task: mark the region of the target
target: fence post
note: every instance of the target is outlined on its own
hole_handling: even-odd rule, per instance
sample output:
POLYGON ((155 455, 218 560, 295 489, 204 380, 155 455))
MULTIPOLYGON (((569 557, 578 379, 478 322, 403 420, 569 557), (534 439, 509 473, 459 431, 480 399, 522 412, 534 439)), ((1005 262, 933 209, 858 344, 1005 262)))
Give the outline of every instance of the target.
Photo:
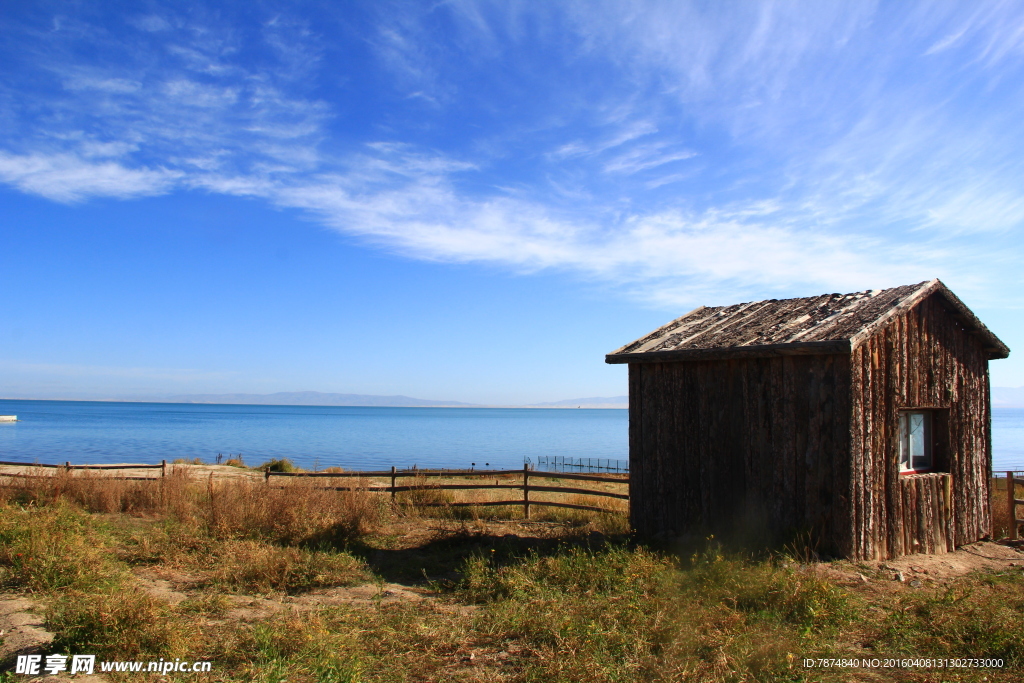
MULTIPOLYGON (((269 467, 265 470, 265 483, 269 484, 269 481, 271 474, 269 467)), ((212 472, 211 475, 212 477, 212 472)))
POLYGON ((1010 525, 1010 540, 1018 540, 1018 527, 1016 519, 1015 488, 1014 475, 1013 471, 1006 471, 1007 485, 1007 496, 1010 525))
POLYGON ((65 466, 66 470, 70 472, 71 466, 71 465, 70 461, 66 461, 65 466))
POLYGON ((396 466, 391 466, 391 496, 393 502, 396 497, 396 466))
POLYGON ((523 494, 524 516, 525 520, 530 518, 529 489, 528 483, 529 471, 528 467, 524 464, 523 473, 523 494))
POLYGON ((164 478, 166 475, 166 470, 167 466, 166 459, 163 459, 161 465, 161 478, 164 478))

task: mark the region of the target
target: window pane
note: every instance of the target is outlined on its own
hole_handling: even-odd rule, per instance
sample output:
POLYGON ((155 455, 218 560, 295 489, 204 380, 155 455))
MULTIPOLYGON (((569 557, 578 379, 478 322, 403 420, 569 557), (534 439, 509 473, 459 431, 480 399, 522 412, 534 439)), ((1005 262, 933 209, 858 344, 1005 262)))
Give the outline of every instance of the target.
POLYGON ((932 466, 931 457, 931 414, 927 412, 908 412, 899 414, 899 459, 901 471, 926 470, 932 466))
POLYGON ((908 445, 907 441, 908 437, 908 415, 904 413, 899 415, 899 447, 900 465, 901 469, 910 469, 910 461, 908 445))
POLYGON ((925 455, 925 416, 920 413, 912 413, 909 415, 910 421, 910 453, 915 462, 925 455))

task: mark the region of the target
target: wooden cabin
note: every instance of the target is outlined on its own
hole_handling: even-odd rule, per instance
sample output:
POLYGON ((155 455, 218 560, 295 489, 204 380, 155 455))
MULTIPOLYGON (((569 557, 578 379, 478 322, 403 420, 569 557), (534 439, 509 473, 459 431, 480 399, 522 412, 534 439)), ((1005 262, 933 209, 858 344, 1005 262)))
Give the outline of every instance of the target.
POLYGON ((912 553, 941 553, 990 535, 989 485, 991 470, 989 360, 1008 357, 1009 349, 939 280, 888 289, 698 308, 606 356, 606 363, 629 363, 630 514, 632 527, 642 536, 682 537, 714 534, 739 537, 755 544, 809 543, 823 554, 856 559, 884 559, 912 553))

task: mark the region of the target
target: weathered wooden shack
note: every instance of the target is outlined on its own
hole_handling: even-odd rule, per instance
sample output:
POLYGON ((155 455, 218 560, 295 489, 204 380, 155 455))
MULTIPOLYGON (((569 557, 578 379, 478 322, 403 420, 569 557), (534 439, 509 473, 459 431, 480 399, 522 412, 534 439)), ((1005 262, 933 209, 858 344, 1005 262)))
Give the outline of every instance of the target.
POLYGON ((634 530, 644 536, 744 535, 756 543, 782 543, 799 538, 816 545, 821 553, 858 559, 883 559, 911 553, 940 553, 990 534, 989 482, 991 473, 989 359, 1007 358, 1010 350, 939 280, 888 289, 698 308, 606 356, 607 363, 629 363, 630 514, 634 530))

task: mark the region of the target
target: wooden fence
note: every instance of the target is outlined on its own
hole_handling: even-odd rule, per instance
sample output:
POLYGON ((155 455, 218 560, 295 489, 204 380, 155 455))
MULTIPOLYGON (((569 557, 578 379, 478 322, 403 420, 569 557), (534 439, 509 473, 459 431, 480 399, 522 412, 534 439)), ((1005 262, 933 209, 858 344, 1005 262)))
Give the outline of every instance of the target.
POLYGON ((1018 505, 1024 505, 1024 499, 1020 499, 1016 498, 1016 484, 1024 485, 1024 478, 1016 477, 1014 471, 1006 471, 1006 484, 1008 511, 1011 522, 1010 536, 1011 540, 1018 540, 1019 536, 1018 531, 1019 525, 1024 524, 1024 519, 1018 518, 1016 510, 1018 505))
MULTIPOLYGON (((321 472, 286 472, 264 471, 264 480, 269 486, 272 478, 327 478, 390 479, 390 486, 371 485, 365 486, 321 486, 316 488, 342 491, 359 490, 387 492, 395 499, 398 492, 432 490, 517 490, 522 492, 521 499, 485 501, 428 502, 417 505, 438 507, 499 506, 523 506, 525 518, 529 518, 531 506, 543 506, 607 512, 606 508, 591 505, 531 499, 530 493, 558 493, 628 500, 629 494, 585 488, 531 484, 530 479, 555 479, 628 485, 628 477, 556 472, 538 472, 525 467, 521 470, 401 470, 393 467, 388 471, 321 472), (443 483, 431 484, 424 480, 443 478, 499 478, 493 483, 443 483), (399 485, 399 479, 415 478, 414 483, 399 485), (509 476, 517 478, 521 477, 521 481, 508 481, 509 476)), ((59 469, 67 471, 80 470, 160 470, 160 477, 113 476, 108 478, 119 480, 159 480, 167 475, 167 463, 165 459, 159 465, 85 465, 32 463, 0 461, 0 466, 59 469)), ((35 478, 50 476, 43 474, 0 472, 0 477, 35 478)))
MULTIPOLYGON (((62 464, 53 464, 0 461, 0 466, 14 466, 30 468, 45 468, 60 469, 68 471, 77 470, 137 470, 141 469, 160 470, 160 478, 166 477, 167 465, 166 460, 162 460, 160 464, 154 465, 135 464, 117 465, 72 465, 69 461, 62 464)), ((29 478, 36 478, 49 475, 41 475, 0 472, 0 477, 29 478)), ((108 477, 117 480, 154 480, 158 478, 150 476, 145 477, 123 476, 108 477)))
POLYGON ((529 484, 531 479, 560 479, 628 485, 628 478, 558 472, 537 472, 525 467, 521 470, 398 470, 393 466, 390 471, 336 472, 265 472, 265 479, 269 485, 271 477, 360 478, 364 479, 390 478, 390 486, 335 486, 317 487, 335 490, 359 490, 389 492, 393 500, 398 492, 425 490, 522 490, 522 498, 510 500, 425 503, 420 505, 441 507, 498 506, 523 506, 525 518, 529 518, 531 506, 546 506, 604 512, 609 510, 597 506, 531 499, 530 492, 557 493, 603 497, 625 500, 629 500, 629 494, 583 488, 529 484), (409 485, 399 485, 398 480, 403 478, 506 477, 510 475, 523 478, 521 482, 501 482, 500 478, 495 483, 435 484, 420 482, 409 485))

